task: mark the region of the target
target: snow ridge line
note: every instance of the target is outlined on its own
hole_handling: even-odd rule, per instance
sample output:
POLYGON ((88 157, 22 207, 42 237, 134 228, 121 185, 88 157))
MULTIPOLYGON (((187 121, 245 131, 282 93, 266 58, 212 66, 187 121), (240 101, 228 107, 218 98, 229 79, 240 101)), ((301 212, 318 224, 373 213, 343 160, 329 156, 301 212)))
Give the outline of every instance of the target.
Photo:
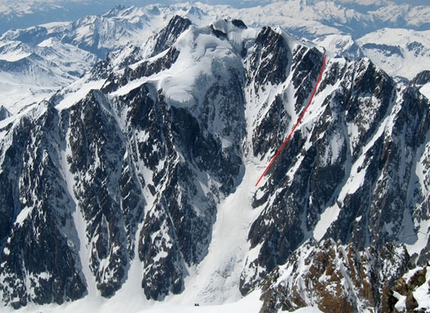
POLYGON ((287 137, 282 144, 278 149, 267 166, 262 174, 259 178, 255 185, 256 188, 260 182, 267 172, 273 163, 274 161, 283 149, 286 144, 290 139, 303 118, 310 105, 312 102, 317 90, 323 74, 325 69, 326 61, 326 55, 324 55, 321 70, 318 77, 317 81, 315 85, 308 103, 302 112, 293 128, 292 129, 287 137))

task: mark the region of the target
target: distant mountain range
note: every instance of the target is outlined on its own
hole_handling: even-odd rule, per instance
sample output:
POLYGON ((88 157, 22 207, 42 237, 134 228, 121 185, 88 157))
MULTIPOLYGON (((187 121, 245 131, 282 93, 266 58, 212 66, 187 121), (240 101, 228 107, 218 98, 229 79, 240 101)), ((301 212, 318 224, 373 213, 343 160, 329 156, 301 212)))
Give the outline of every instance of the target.
MULTIPOLYGON (((429 23, 428 14, 429 7, 427 0, 403 1, 388 0, 374 1, 361 0, 357 1, 343 0, 321 1, 310 0, 264 1, 245 0, 232 2, 219 0, 198 2, 193 1, 189 4, 196 5, 208 4, 212 6, 223 5, 223 9, 226 18, 229 10, 225 8, 226 4, 233 9, 246 9, 274 4, 277 10, 271 11, 271 16, 278 20, 282 15, 285 19, 304 20, 318 22, 329 27, 339 28, 348 33, 357 33, 361 36, 366 33, 385 27, 396 28, 405 28, 417 30, 428 30, 429 23), (288 11, 282 8, 288 6, 288 11)), ((49 1, 33 0, 18 2, 3 0, 0 3, 0 15, 2 23, 0 25, 0 33, 12 28, 23 28, 49 22, 72 21, 91 14, 101 14, 109 10, 118 3, 114 0, 97 1, 79 0, 53 0, 49 1)), ((270 17, 264 14, 256 14, 253 22, 260 22, 262 26, 268 23, 264 19, 274 22, 270 17)), ((120 3, 126 6, 142 6, 148 4, 137 0, 125 0, 120 3)), ((163 5, 173 4, 165 0, 156 2, 163 5)), ((320 33, 315 28, 314 33, 320 33)))

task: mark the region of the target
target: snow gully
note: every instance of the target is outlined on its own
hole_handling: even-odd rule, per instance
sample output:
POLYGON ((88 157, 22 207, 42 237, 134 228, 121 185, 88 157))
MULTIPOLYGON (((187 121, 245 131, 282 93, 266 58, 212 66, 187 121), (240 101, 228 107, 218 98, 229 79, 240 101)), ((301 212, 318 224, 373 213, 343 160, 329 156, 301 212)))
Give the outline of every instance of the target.
POLYGON ((290 139, 303 118, 309 107, 312 102, 317 90, 323 74, 325 69, 326 61, 326 55, 324 55, 321 69, 316 83, 313 90, 310 98, 307 105, 306 106, 299 117, 296 123, 282 144, 278 149, 267 166, 264 171, 259 178, 255 185, 255 187, 257 187, 262 179, 268 171, 271 166, 286 144, 290 139))

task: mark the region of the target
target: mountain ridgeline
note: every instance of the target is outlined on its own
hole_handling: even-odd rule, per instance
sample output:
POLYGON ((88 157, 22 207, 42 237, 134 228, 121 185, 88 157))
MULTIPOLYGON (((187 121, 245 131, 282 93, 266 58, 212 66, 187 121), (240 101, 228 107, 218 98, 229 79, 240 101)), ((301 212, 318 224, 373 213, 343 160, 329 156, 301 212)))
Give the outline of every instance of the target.
MULTIPOLYGON (((247 173, 257 168, 255 180, 286 137, 309 100, 323 64, 324 54, 314 46, 301 42, 279 29, 267 27, 257 29, 249 28, 240 20, 220 20, 207 27, 196 27, 187 19, 176 15, 165 28, 140 47, 128 47, 109 55, 80 80, 81 88, 64 88, 48 100, 32 106, 18 116, 4 115, 0 129, 0 297, 5 305, 19 308, 30 304, 62 303, 87 297, 93 289, 102 297, 111 298, 129 281, 132 263, 139 263, 142 293, 149 299, 163 300, 166 296, 180 294, 187 288, 186 279, 194 268, 204 261, 210 250, 219 206, 246 184, 247 173)), ((413 268, 425 268, 429 259, 430 121, 429 102, 412 84, 398 83, 366 59, 352 61, 341 58, 327 58, 323 76, 308 112, 258 187, 248 190, 242 208, 256 214, 247 231, 248 246, 241 249, 243 260, 236 286, 244 296, 256 289, 262 291, 262 313, 279 309, 290 310, 316 304, 324 312, 357 312, 374 307, 380 312, 392 312, 398 299, 393 294, 404 274, 413 268)), ((224 242, 219 249, 229 249, 229 242, 224 242)))

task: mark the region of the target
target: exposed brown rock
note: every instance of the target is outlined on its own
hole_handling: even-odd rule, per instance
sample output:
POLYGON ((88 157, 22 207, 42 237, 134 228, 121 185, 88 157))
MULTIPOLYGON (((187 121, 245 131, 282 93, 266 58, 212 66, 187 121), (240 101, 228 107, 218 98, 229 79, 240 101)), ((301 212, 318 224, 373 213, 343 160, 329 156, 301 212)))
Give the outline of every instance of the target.
MULTIPOLYGON (((401 293, 410 289, 400 277, 405 273, 409 258, 406 249, 389 245, 380 249, 368 248, 363 251, 357 251, 350 245, 340 245, 329 239, 313 246, 306 246, 300 251, 292 255, 290 263, 276 269, 276 277, 284 277, 282 281, 272 281, 272 286, 266 290, 262 299, 264 303, 262 312, 270 312, 281 309, 290 311, 315 304, 323 312, 333 313, 350 312, 360 312, 366 309, 381 312, 395 312, 395 305, 397 300, 393 295, 393 290, 401 293), (384 254, 385 262, 380 262, 380 254, 384 254), (289 277, 284 278, 286 272, 291 273, 289 277), (297 264, 303 264, 301 269, 297 264)), ((407 307, 414 308, 418 307, 414 298, 410 297, 407 307)), ((422 282, 422 272, 419 277, 418 273, 410 280, 422 282)), ((266 282, 264 287, 271 285, 266 282)))
MULTIPOLYGON (((427 267, 425 267, 416 271, 408 281, 403 277, 399 278, 391 289, 388 293, 389 295, 390 307, 391 311, 385 311, 388 312, 397 312, 401 313, 418 312, 426 312, 421 310, 416 310, 419 306, 413 294, 414 291, 421 286, 426 283, 426 281, 427 267), (406 297, 405 305, 407 310, 399 312, 395 308, 397 300, 394 296, 394 291, 406 297)), ((430 282, 427 282, 429 285, 429 291, 430 289, 430 282)))

